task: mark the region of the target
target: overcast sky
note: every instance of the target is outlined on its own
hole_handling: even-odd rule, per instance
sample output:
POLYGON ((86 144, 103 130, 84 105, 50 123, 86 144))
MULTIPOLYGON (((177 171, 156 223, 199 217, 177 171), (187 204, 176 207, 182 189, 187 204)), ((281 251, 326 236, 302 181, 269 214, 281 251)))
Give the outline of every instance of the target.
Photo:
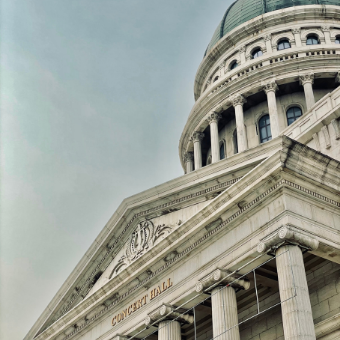
POLYGON ((1 310, 0 333, 1 340, 19 340, 23 338, 124 198, 182 175, 178 154, 178 141, 193 103, 193 86, 195 73, 211 37, 231 0, 1 0, 1 7, 1 167, 1 310))

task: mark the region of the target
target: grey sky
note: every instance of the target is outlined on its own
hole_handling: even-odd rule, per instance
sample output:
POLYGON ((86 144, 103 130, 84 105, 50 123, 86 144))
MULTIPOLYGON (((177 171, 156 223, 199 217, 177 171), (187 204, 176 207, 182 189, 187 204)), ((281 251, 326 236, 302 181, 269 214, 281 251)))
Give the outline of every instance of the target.
POLYGON ((1 312, 0 331, 1 340, 19 340, 23 338, 118 206, 124 198, 183 174, 178 157, 178 143, 182 129, 193 104, 193 84, 196 71, 209 41, 231 0, 1 0, 1 166, 1 312))

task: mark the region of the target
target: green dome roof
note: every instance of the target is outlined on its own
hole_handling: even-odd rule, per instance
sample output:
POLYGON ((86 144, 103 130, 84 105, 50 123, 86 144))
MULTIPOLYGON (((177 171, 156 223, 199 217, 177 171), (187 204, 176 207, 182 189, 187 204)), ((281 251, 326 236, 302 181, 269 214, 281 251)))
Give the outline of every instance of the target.
POLYGON ((306 5, 340 5, 340 0, 237 0, 227 9, 210 42, 205 53, 205 56, 219 40, 234 28, 256 17, 269 12, 290 7, 306 5))

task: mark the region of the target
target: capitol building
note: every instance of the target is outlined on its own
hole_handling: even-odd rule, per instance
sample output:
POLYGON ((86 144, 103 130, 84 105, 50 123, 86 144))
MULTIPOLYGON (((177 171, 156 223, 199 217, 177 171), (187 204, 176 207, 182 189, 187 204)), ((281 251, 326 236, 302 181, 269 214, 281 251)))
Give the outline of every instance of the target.
POLYGON ((157 340, 340 340, 340 0, 237 0, 227 9, 216 29, 206 50, 193 52, 204 55, 194 81, 195 104, 190 112, 179 141, 179 156, 184 174, 180 177, 125 199, 113 215, 27 335, 24 340, 119 340, 134 339, 157 340))

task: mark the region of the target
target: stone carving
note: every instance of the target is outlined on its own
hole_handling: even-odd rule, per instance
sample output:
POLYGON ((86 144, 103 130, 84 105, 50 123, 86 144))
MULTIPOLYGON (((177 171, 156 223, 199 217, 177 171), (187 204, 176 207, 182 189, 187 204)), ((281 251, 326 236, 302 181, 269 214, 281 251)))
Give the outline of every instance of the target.
POLYGON ((323 32, 330 32, 330 27, 328 26, 324 26, 321 28, 323 32))
POLYGON ((221 114, 214 112, 210 114, 207 119, 208 124, 211 124, 213 122, 217 122, 222 118, 221 114))
POLYGON ((194 160, 194 156, 193 152, 189 152, 185 153, 184 157, 184 161, 185 163, 189 162, 193 162, 194 160))
POLYGON ((176 312, 174 307, 170 305, 166 304, 164 304, 149 314, 148 315, 145 320, 145 324, 146 326, 150 326, 152 324, 158 323, 163 320, 167 319, 168 320, 175 319, 180 322, 183 322, 191 324, 195 321, 194 320, 193 316, 176 312))
POLYGON ((314 81, 314 73, 307 73, 309 74, 302 75, 299 77, 300 83, 301 85, 305 85, 307 83, 312 83, 313 85, 314 81))
POLYGON ((196 142, 200 142, 202 141, 204 137, 204 133, 196 131, 195 133, 194 131, 192 138, 191 138, 194 143, 196 142))
POLYGON ((246 49, 246 46, 242 46, 239 48, 239 52, 241 53, 245 53, 246 49))
POLYGON ((217 269, 199 280, 196 284, 196 292, 201 293, 205 290, 210 291, 220 285, 224 285, 228 284, 235 288, 241 288, 246 290, 249 289, 250 285, 249 281, 245 278, 243 278, 239 275, 222 269, 217 269))
POLYGON ((242 105, 247 102, 246 98, 242 95, 240 94, 236 94, 235 96, 231 98, 231 102, 234 107, 238 105, 242 105))
POLYGON ((146 222, 139 223, 137 227, 130 237, 127 243, 126 242, 125 254, 119 259, 117 264, 114 268, 111 275, 119 273, 123 268, 127 266, 131 263, 139 258, 150 249, 154 246, 155 242, 171 233, 172 228, 163 224, 155 227, 151 221, 144 221, 146 222))
POLYGON ((281 246, 285 244, 294 244, 304 248, 307 248, 311 250, 315 250, 319 247, 319 242, 315 239, 305 234, 304 234, 297 230, 287 226, 284 226, 275 232, 268 238, 260 242, 257 247, 257 251, 260 253, 264 253, 275 250, 281 246))
POLYGON ((263 90, 267 93, 271 91, 276 92, 278 90, 278 86, 276 82, 274 81, 270 81, 270 82, 266 84, 263 88, 263 90))
POLYGON ((299 28, 295 28, 293 29, 292 30, 293 34, 300 34, 301 33, 301 29, 299 28))
POLYGON ((272 38, 271 34, 268 34, 263 37, 264 41, 270 41, 272 38))

